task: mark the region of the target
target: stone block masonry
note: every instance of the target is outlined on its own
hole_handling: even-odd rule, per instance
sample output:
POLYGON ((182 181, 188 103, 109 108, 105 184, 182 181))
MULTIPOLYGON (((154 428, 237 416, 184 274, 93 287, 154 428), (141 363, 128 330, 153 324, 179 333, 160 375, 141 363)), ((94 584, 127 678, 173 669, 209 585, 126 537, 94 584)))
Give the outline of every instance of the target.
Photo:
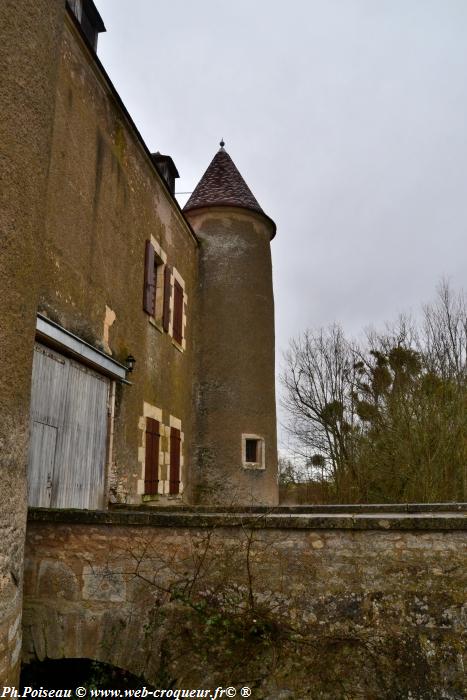
POLYGON ((92 658, 121 667, 161 687, 252 686, 254 698, 330 698, 399 699, 466 698, 467 691, 465 676, 466 651, 467 527, 466 506, 458 506, 455 512, 444 512, 442 506, 393 509, 387 506, 320 511, 315 508, 253 508, 226 512, 204 509, 92 512, 31 510, 27 536, 23 661, 39 658, 92 658))
POLYGON ((23 550, 26 521, 26 465, 32 354, 38 293, 38 271, 41 267, 47 185, 60 39, 63 25, 64 0, 1 0, 0 5, 0 26, 2 33, 0 44, 0 144, 0 296, 2 303, 0 330, 0 468, 1 479, 0 500, 0 687, 17 681, 21 643, 21 611, 23 550))

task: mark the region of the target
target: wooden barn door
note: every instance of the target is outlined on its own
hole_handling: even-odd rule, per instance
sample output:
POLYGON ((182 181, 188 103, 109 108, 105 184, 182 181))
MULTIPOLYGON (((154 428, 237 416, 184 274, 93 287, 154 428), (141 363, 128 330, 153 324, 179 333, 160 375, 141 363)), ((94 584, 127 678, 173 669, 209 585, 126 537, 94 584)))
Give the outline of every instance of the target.
POLYGON ((65 358, 43 346, 36 344, 34 353, 31 391, 30 438, 28 485, 29 504, 35 506, 50 507, 51 503, 55 458, 58 434, 64 407, 68 369, 65 358))
POLYGON ((28 482, 29 506, 96 509, 103 507, 108 416, 109 380, 96 372, 40 344, 36 344, 33 365, 31 405, 31 429, 28 482))

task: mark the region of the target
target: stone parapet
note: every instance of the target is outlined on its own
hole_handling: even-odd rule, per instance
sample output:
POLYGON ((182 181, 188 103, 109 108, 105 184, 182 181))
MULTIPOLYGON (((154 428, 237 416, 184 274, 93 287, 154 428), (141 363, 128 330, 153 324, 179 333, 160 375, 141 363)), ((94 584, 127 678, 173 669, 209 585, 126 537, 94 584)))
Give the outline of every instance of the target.
POLYGON ((217 527, 235 528, 247 526, 257 529, 288 529, 311 530, 316 529, 343 530, 467 530, 467 504, 412 504, 403 506, 374 505, 370 506, 341 506, 254 508, 242 508, 220 509, 200 507, 167 507, 131 508, 121 507, 106 511, 97 511, 33 508, 29 510, 29 522, 45 522, 128 526, 210 528, 217 527))
POLYGON ((251 686, 255 700, 373 698, 393 700, 403 698, 460 700, 467 696, 465 675, 466 657, 467 521, 465 504, 439 506, 367 506, 350 512, 338 507, 327 513, 308 508, 219 510, 207 509, 116 509, 109 512, 30 510, 27 530, 23 659, 91 658, 126 669, 158 687, 184 687, 251 686))

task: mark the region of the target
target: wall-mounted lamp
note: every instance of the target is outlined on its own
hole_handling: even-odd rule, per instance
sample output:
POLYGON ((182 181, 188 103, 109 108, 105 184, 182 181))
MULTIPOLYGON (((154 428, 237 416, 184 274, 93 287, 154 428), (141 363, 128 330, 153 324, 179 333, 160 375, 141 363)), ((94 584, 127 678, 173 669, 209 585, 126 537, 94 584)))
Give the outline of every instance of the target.
POLYGON ((136 361, 136 359, 130 354, 129 354, 126 359, 126 365, 128 373, 130 373, 133 371, 136 361))

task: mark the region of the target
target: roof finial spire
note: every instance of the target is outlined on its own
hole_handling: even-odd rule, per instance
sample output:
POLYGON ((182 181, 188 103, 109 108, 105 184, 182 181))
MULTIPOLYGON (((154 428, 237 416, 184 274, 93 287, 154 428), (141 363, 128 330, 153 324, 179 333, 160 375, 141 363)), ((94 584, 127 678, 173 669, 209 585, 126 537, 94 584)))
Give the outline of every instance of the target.
POLYGON ((225 143, 223 138, 221 138, 220 144, 219 144, 222 150, 223 148, 224 150, 225 143))

